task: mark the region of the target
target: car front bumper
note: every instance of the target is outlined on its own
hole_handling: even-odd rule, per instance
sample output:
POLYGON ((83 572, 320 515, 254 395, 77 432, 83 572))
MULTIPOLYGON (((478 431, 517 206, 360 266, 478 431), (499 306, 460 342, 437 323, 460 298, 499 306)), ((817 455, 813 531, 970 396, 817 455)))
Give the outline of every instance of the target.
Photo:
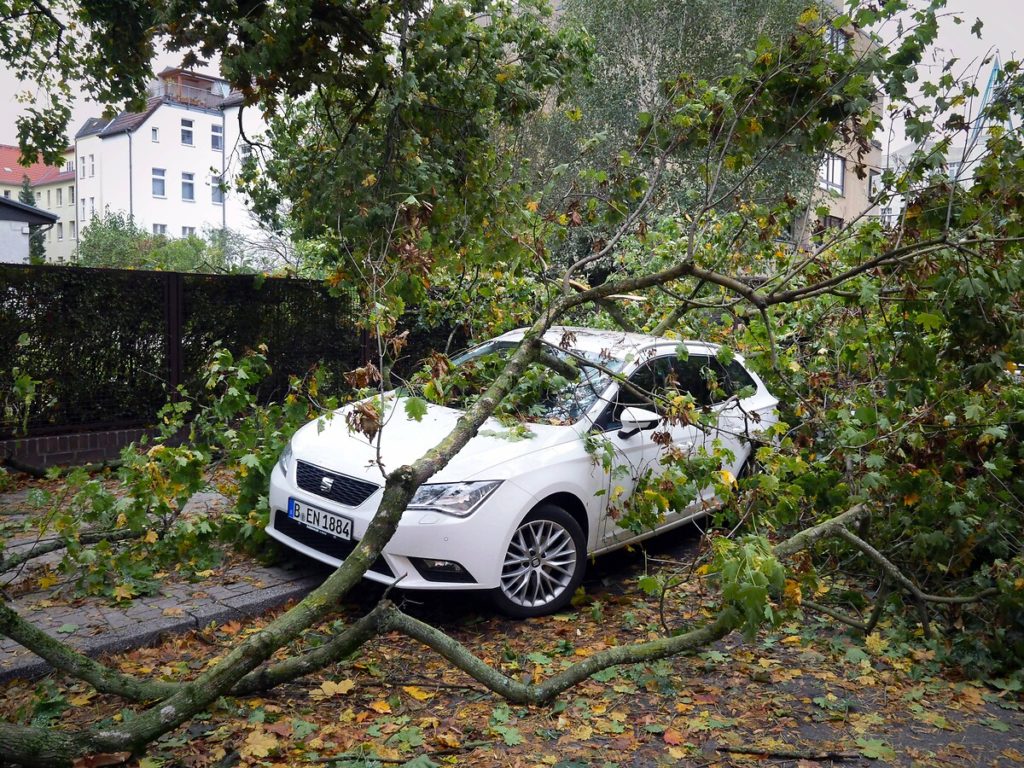
MULTIPOLYGON (((385 584, 395 584, 406 589, 492 589, 498 587, 506 547, 514 527, 532 506, 533 498, 513 482, 505 481, 469 517, 461 518, 427 510, 406 510, 395 533, 378 558, 365 573, 365 578, 385 584), (423 560, 437 560, 458 563, 466 575, 456 574, 451 578, 425 568, 423 560)), ((382 489, 375 490, 361 505, 350 507, 299 488, 294 482, 295 471, 287 478, 279 466, 275 466, 270 481, 270 521, 266 529, 268 535, 286 546, 333 567, 338 567, 364 535, 381 501, 382 489), (344 541, 311 529, 287 517, 289 497, 352 519, 352 540, 344 541)))

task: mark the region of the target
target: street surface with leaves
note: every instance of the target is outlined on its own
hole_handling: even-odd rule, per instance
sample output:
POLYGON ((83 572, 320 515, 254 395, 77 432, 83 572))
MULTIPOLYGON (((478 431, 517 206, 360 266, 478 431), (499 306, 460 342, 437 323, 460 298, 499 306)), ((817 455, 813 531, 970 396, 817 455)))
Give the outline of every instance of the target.
MULTIPOLYGON (((932 652, 909 644, 885 619, 866 639, 846 634, 808 614, 807 620, 764 631, 749 641, 735 635, 696 655, 604 670, 546 707, 520 707, 503 702, 415 641, 393 634, 345 662, 261 696, 221 699, 208 713, 156 742, 137 764, 145 768, 308 764, 365 765, 590 766, 727 765, 858 765, 873 761, 896 765, 1015 765, 1024 761, 1024 736, 1019 691, 962 679, 937 665, 932 652)), ((571 612, 517 623, 496 616, 473 594, 390 595, 407 611, 444 629, 484 660, 521 679, 537 681, 601 649, 646 639, 705 619, 713 601, 695 576, 664 595, 645 595, 637 582, 672 573, 688 574, 701 549, 700 531, 686 527, 639 548, 598 559, 571 612)), ((10 683, 0 699, 0 709, 7 719, 41 725, 88 726, 100 718, 113 725, 124 717, 119 700, 55 674, 42 680, 10 683)), ((106 659, 126 673, 179 681, 193 677, 240 639, 263 626, 230 622, 106 659)), ((361 616, 381 595, 381 588, 365 583, 342 610, 343 621, 361 616)), ((333 622, 306 632, 299 645, 315 646, 334 630, 333 622)), ((310 571, 328 572, 310 561, 310 571)))

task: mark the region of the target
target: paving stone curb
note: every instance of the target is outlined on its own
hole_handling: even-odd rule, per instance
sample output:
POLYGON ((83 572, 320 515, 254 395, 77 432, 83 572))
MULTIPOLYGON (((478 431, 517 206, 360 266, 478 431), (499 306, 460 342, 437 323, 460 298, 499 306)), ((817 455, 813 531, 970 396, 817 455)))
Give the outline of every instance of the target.
MULTIPOLYGON (((119 652, 156 644, 167 635, 182 634, 215 623, 221 623, 235 619, 255 617, 296 599, 300 599, 322 582, 323 577, 311 576, 275 586, 247 591, 218 601, 206 603, 180 617, 160 617, 143 621, 136 621, 131 624, 79 642, 78 650, 92 657, 108 653, 119 652)), ((16 679, 32 680, 53 671, 48 663, 34 656, 7 660, 0 668, 0 684, 16 679)))

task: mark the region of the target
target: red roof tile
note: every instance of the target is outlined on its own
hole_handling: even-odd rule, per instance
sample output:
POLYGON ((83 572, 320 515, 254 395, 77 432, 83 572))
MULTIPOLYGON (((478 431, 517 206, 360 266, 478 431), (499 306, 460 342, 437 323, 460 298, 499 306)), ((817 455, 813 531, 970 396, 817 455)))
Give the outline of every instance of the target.
MULTIPOLYGON (((28 175, 31 183, 36 184, 43 177, 62 173, 62 169, 50 166, 37 162, 27 167, 19 165, 20 149, 16 146, 0 144, 0 183, 12 185, 21 184, 24 176, 28 175)), ((73 179, 73 173, 68 177, 73 179)), ((48 179, 53 182, 58 179, 48 179)))

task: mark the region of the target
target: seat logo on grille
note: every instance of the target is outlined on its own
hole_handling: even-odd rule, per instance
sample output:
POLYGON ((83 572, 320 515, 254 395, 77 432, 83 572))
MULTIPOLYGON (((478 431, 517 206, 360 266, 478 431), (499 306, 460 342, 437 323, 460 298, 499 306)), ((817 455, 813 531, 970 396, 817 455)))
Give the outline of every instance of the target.
POLYGON ((329 493, 333 487, 334 479, 326 476, 321 479, 320 486, 320 490, 323 492, 329 493))

